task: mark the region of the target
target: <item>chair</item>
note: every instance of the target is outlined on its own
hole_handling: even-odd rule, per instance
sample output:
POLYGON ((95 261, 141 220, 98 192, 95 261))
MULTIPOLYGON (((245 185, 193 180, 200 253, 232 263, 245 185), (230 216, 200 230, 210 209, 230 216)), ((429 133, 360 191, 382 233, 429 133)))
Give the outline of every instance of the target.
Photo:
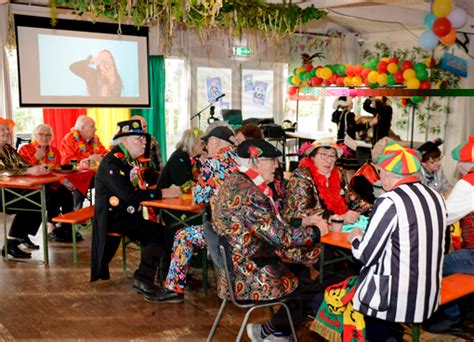
POLYGON ((31 143, 32 139, 17 137, 15 147, 16 150, 18 150, 20 146, 24 144, 28 144, 31 143))
MULTIPOLYGON (((242 337, 243 333, 251 314, 255 309, 267 307, 271 308, 276 305, 282 306, 286 311, 290 325, 294 341, 298 341, 290 311, 287 305, 280 299, 265 301, 241 301, 236 299, 234 294, 232 262, 229 245, 225 237, 219 237, 213 230, 211 223, 207 222, 204 226, 204 233, 209 253, 216 269, 224 271, 226 279, 229 285, 230 301, 236 306, 247 310, 241 325, 239 331, 236 341, 240 341, 242 337)), ((211 342, 219 322, 229 298, 224 297, 208 337, 206 341, 211 342)))

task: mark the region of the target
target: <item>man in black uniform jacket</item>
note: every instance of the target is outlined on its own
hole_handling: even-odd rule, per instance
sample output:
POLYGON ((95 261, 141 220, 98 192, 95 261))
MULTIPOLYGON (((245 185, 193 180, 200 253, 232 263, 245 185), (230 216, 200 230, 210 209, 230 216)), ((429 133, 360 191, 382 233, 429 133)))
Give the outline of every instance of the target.
POLYGON ((140 163, 136 159, 144 153, 147 135, 143 130, 139 120, 129 120, 118 123, 118 131, 113 140, 116 146, 103 158, 98 169, 95 181, 95 208, 93 224, 92 254, 91 261, 91 282, 100 279, 106 280, 110 278, 108 265, 117 250, 120 243, 120 237, 106 235, 111 232, 127 236, 132 240, 139 241, 144 248, 139 267, 134 274, 134 288, 143 293, 153 293, 158 289, 154 284, 154 280, 161 256, 169 259, 170 252, 165 250, 165 235, 164 228, 157 223, 144 219, 142 210, 141 201, 148 200, 175 197, 182 195, 179 187, 173 186, 169 188, 152 190, 147 188, 140 163))

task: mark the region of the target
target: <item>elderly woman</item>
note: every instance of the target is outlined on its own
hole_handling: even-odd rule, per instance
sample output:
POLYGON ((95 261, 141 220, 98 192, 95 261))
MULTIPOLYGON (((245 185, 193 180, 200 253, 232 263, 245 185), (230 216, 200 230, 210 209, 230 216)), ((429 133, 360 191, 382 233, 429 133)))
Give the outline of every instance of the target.
MULTIPOLYGON (((11 145, 11 138, 14 125, 13 121, 0 118, 0 172, 3 176, 24 175, 43 175, 49 173, 49 169, 42 165, 33 166, 23 159, 11 145)), ((37 212, 28 212, 22 211, 10 210, 6 213, 16 213, 10 228, 8 236, 8 247, 6 251, 4 246, 2 249, 2 256, 7 253, 16 258, 31 258, 31 253, 25 252, 19 248, 20 243, 24 245, 28 248, 39 248, 33 244, 28 235, 36 235, 41 221, 41 213, 37 212)), ((15 207, 26 209, 35 208, 34 204, 24 200, 15 203, 15 207)), ((10 194, 6 192, 6 201, 10 200, 10 194)), ((27 194, 30 190, 24 190, 27 194)))
POLYGON ((240 127, 235 130, 236 145, 238 145, 244 141, 250 139, 263 139, 264 137, 262 130, 258 125, 251 124, 247 124, 240 127))
POLYGON ((335 162, 342 153, 342 150, 331 140, 320 140, 314 142, 305 152, 307 156, 301 160, 298 167, 290 178, 287 190, 287 199, 285 209, 285 216, 287 221, 291 222, 292 219, 310 216, 316 213, 320 213, 325 220, 329 220, 332 215, 341 216, 345 223, 353 223, 357 221, 360 214, 368 211, 371 206, 361 199, 356 199, 356 195, 348 193, 344 179, 339 168, 335 166, 335 162))
POLYGON ((442 157, 442 154, 439 146, 443 144, 443 139, 437 138, 431 141, 428 141, 421 145, 418 149, 422 156, 420 173, 419 177, 422 183, 438 191, 443 197, 447 198, 453 187, 446 178, 442 169, 441 161, 442 157))
MULTIPOLYGON (((60 167, 61 156, 59 150, 55 147, 50 145, 53 138, 53 132, 51 127, 46 124, 40 124, 34 130, 32 134, 33 140, 30 144, 23 145, 19 150, 19 154, 28 162, 33 165, 43 165, 53 169, 60 167)), ((49 235, 49 239, 53 241, 64 242, 72 242, 72 232, 70 224, 64 224, 57 228, 53 223, 52 219, 61 213, 67 213, 73 211, 73 199, 71 191, 62 184, 55 184, 50 187, 47 200, 47 219, 50 226, 55 227, 49 235)), ((77 236, 78 240, 82 240, 82 236, 78 232, 77 236)), ((31 248, 35 248, 32 244, 31 248)))

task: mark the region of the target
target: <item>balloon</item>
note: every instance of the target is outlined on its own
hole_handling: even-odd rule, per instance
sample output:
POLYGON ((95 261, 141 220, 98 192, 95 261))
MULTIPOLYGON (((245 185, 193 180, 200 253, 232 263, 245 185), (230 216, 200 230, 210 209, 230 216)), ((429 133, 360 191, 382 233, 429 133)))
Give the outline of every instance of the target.
POLYGON ((424 70, 426 69, 426 65, 423 63, 416 63, 413 67, 414 70, 417 71, 422 69, 424 70))
POLYGON ((396 82, 393 74, 392 74, 388 76, 387 80, 387 84, 390 85, 394 85, 396 82))
POLYGON ((422 33, 419 39, 419 44, 422 49, 426 50, 430 50, 434 48, 435 48, 439 41, 439 38, 430 30, 431 31, 426 31, 422 33))
POLYGON ((433 68, 431 67, 435 66, 436 62, 434 58, 432 57, 428 57, 427 59, 426 57, 425 64, 428 68, 433 68))
POLYGON ((288 82, 290 85, 294 85, 293 78, 295 76, 289 76, 288 78, 288 82))
POLYGON ((381 60, 381 62, 384 62, 388 64, 390 62, 390 58, 386 57, 383 57, 381 60))
POLYGON ((297 75, 303 72, 305 72, 305 68, 301 67, 300 67, 296 68, 295 76, 296 75, 297 75))
POLYGON ((363 70, 363 66, 361 65, 357 65, 353 67, 354 73, 356 75, 360 76, 363 70))
POLYGON ((313 78, 317 75, 316 74, 317 69, 313 67, 309 73, 312 79, 313 78))
POLYGON ((384 86, 387 85, 388 79, 388 77, 386 73, 381 73, 383 74, 379 74, 377 78, 377 81, 380 86, 384 86))
POLYGON ((307 75, 309 74, 305 72, 301 72, 298 76, 301 81, 305 81, 307 80, 309 75, 307 75))
POLYGON ((406 60, 401 63, 401 70, 404 71, 408 69, 413 69, 413 65, 411 61, 408 61, 406 60))
POLYGON ((343 83, 344 85, 348 87, 352 86, 353 85, 352 80, 352 78, 348 76, 346 76, 345 78, 344 76, 343 83))
POLYGON ((305 64, 305 65, 304 67, 306 72, 310 72, 313 68, 312 64, 305 64))
POLYGON ((349 65, 348 67, 347 65, 345 71, 347 76, 352 76, 350 77, 354 76, 354 72, 353 67, 349 65))
POLYGON ((330 78, 333 74, 333 73, 330 68, 326 67, 324 67, 319 70, 319 77, 320 77, 326 80, 330 78))
POLYGON ((420 69, 414 72, 416 72, 416 78, 421 81, 425 81, 428 77, 428 71, 425 69, 420 69))
POLYGON ((389 73, 394 74, 398 71, 398 65, 395 63, 392 62, 388 64, 387 69, 389 73))
POLYGON ((288 93, 290 96, 295 95, 296 95, 298 88, 297 86, 292 86, 288 88, 288 93))
POLYGON ((466 12, 462 9, 458 7, 456 7, 452 9, 452 10, 447 17, 447 18, 450 22, 452 26, 452 27, 457 29, 463 27, 466 23, 468 18, 466 12))
POLYGON ((299 76, 293 76, 292 79, 292 84, 297 85, 298 85, 302 82, 301 81, 298 77, 299 76))
POLYGON ((431 12, 429 12, 424 18, 424 24, 427 29, 430 30, 432 29, 432 26, 435 20, 436 20, 436 16, 431 12))
POLYGON ((371 71, 372 73, 372 69, 368 68, 364 68, 361 73, 361 76, 365 78, 365 76, 366 78, 371 71))
POLYGON ((454 29, 452 29, 446 36, 440 37, 440 41, 445 45, 448 46, 452 45, 456 40, 456 30, 454 29))
POLYGON ((314 77, 312 80, 313 87, 314 86, 318 86, 322 84, 323 83, 323 79, 322 78, 314 77))
POLYGON ((421 82, 420 83, 419 89, 430 89, 431 87, 431 85, 429 81, 426 80, 421 82))
POLYGON ((321 71, 322 67, 318 67, 317 69, 316 67, 316 71, 315 76, 319 78, 321 78, 320 73, 320 69, 321 71))
POLYGON ((402 98, 401 102, 402 106, 406 106, 407 104, 407 99, 406 98, 402 98))
POLYGON ((439 18, 440 17, 444 17, 448 16, 451 11, 451 0, 435 0, 432 7, 432 11, 435 16, 439 18))
POLYGON ((412 98, 411 96, 411 101, 414 103, 418 103, 422 102, 423 99, 422 96, 413 96, 412 98))
POLYGON ((414 78, 413 79, 409 79, 407 82, 407 88, 410 89, 418 89, 420 86, 420 81, 418 79, 414 78))
POLYGON ((371 83, 376 83, 379 75, 379 73, 375 71, 371 71, 367 76, 368 81, 371 83))
POLYGON ((337 78, 336 83, 337 85, 342 87, 342 85, 343 87, 345 82, 344 77, 340 76, 338 77, 337 78))
POLYGON ((386 73, 387 71, 387 69, 388 63, 382 61, 378 63, 377 67, 377 71, 380 73, 386 73))
POLYGON ((414 70, 412 69, 405 69, 407 70, 403 71, 403 79, 407 81, 412 79, 416 78, 416 74, 414 70))
POLYGON ((352 79, 352 84, 355 86, 360 86, 362 83, 362 78, 359 76, 354 76, 352 79))
POLYGON ((432 29, 433 33, 439 37, 442 37, 448 34, 451 30, 451 24, 449 20, 445 17, 441 17, 437 19, 436 19, 434 23, 433 22, 433 27, 432 29))
POLYGON ((327 80, 324 80, 323 84, 326 86, 330 86, 331 85, 331 81, 329 79, 325 79, 327 80))
POLYGON ((403 83, 404 80, 403 75, 403 71, 397 71, 394 75, 394 80, 398 83, 403 83))
POLYGON ((332 84, 336 84, 337 80, 337 77, 339 77, 335 74, 333 74, 329 79, 330 83, 332 84))
POLYGON ((395 57, 391 58, 390 59, 390 63, 394 63, 398 65, 399 61, 399 59, 395 57))

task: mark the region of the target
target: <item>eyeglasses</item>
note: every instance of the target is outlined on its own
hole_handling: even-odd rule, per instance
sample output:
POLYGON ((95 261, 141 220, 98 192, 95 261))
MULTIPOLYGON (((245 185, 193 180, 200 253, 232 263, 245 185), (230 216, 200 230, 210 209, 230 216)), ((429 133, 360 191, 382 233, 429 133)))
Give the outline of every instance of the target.
POLYGON ((38 133, 38 136, 45 137, 49 137, 47 138, 52 137, 52 134, 38 133))
POLYGON ((334 161, 338 159, 337 155, 332 155, 324 153, 317 153, 315 154, 320 155, 321 159, 326 160, 334 161))
POLYGON ((430 164, 434 164, 438 162, 442 162, 441 161, 443 157, 443 155, 442 155, 439 157, 434 159, 430 159, 426 161, 426 162, 430 164))

